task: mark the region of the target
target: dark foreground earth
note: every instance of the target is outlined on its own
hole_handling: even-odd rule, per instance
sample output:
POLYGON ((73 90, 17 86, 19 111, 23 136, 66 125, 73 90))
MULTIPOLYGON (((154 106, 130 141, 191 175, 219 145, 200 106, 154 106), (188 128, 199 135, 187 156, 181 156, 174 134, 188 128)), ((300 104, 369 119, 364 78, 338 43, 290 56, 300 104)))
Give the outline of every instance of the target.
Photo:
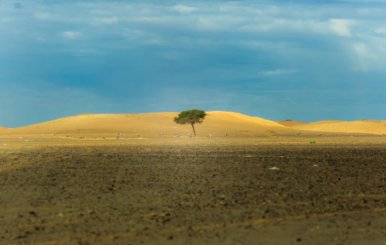
POLYGON ((386 150, 384 145, 355 147, 351 146, 314 145, 304 146, 267 145, 261 146, 165 146, 47 147, 43 149, 17 150, 0 153, 0 244, 43 244, 47 245, 66 244, 92 245, 97 244, 288 244, 386 244, 386 150))

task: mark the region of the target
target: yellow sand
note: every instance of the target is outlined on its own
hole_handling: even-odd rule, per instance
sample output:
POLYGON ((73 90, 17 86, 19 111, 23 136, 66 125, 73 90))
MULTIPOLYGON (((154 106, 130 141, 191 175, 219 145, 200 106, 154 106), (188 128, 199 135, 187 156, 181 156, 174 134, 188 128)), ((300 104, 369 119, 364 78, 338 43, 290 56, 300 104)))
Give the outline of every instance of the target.
MULTIPOLYGON (((7 134, 21 135, 30 134, 55 134, 59 135, 64 134, 117 134, 121 133, 126 136, 141 137, 155 137, 165 135, 177 135, 175 134, 190 135, 192 131, 191 125, 178 125, 172 120, 179 114, 175 112, 164 112, 162 113, 128 114, 98 114, 80 115, 68 117, 47 122, 9 130, 7 134)), ((213 111, 206 113, 208 114, 203 124, 196 124, 196 130, 198 135, 205 136, 223 136, 227 135, 231 136, 251 136, 281 134, 295 134, 297 130, 286 127, 276 122, 256 117, 247 116, 239 113, 218 111, 213 111)))
POLYGON ((305 122, 297 121, 289 120, 285 120, 283 121, 279 121, 278 123, 284 126, 289 127, 295 127, 297 126, 306 124, 305 122))
POLYGON ((367 134, 386 135, 386 121, 366 120, 361 120, 357 121, 323 121, 305 124, 301 124, 291 127, 293 128, 301 130, 314 131, 328 132, 351 133, 358 133, 367 134))
MULTIPOLYGON (((128 114, 88 114, 72 116, 51 121, 18 128, 10 129, 0 128, 0 135, 13 135, 35 135, 68 136, 88 136, 92 135, 97 136, 130 137, 134 138, 149 137, 158 137, 182 135, 188 136, 192 134, 192 129, 190 125, 178 125, 172 120, 179 114, 176 112, 164 112, 160 113, 128 114)), ((354 134, 359 133, 381 135, 386 134, 386 121, 373 121, 367 120, 347 122, 345 121, 323 121, 311 123, 306 123, 294 121, 284 121, 278 122, 233 112, 217 111, 210 111, 202 124, 196 124, 197 135, 202 136, 225 136, 244 137, 248 136, 297 135, 308 135, 345 133, 354 134)))

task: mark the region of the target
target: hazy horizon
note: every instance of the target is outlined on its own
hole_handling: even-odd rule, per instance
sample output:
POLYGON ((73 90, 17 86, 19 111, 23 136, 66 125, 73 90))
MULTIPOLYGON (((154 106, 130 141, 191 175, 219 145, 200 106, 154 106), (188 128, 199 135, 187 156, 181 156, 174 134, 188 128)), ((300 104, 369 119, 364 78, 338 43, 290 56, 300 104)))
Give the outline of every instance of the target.
POLYGON ((386 1, 261 1, 168 1, 92 1, 88 0, 63 2, 37 0, 25 1, 4 0, 0 4, 0 126, 14 127, 46 121, 72 115, 90 113, 132 113, 174 111, 195 108, 213 110, 233 111, 274 120, 292 119, 301 121, 374 119, 386 120, 386 68, 386 1))

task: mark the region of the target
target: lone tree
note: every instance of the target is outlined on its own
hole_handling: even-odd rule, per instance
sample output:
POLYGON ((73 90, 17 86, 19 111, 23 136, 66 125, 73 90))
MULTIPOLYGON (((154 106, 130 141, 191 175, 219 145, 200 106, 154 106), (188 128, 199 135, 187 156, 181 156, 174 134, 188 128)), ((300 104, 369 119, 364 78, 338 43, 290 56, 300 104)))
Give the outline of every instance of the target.
POLYGON ((189 124, 191 125, 193 130, 194 136, 196 136, 196 132, 195 129, 194 124, 198 123, 201 124, 206 116, 207 115, 204 110, 193 109, 191 110, 187 110, 180 112, 178 116, 174 118, 174 121, 178 124, 189 124))

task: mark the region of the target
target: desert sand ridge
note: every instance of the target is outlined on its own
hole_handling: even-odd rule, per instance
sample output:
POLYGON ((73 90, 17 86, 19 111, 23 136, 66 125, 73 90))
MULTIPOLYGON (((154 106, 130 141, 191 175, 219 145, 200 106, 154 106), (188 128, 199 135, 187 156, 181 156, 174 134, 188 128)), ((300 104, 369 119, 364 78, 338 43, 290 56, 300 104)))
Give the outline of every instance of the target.
MULTIPOLYGON (((104 134, 121 133, 135 137, 147 136, 172 135, 180 134, 183 135, 190 135, 192 131, 190 125, 178 125, 172 120, 179 114, 176 112, 161 112, 157 113, 129 114, 85 114, 67 117, 50 121, 13 129, 9 130, 9 134, 104 134)), ((276 122, 261 118, 248 116, 240 113, 220 111, 209 111, 204 123, 196 126, 197 134, 206 136, 210 135, 217 136, 223 135, 246 136, 268 135, 277 134, 295 134, 297 130, 286 127, 276 122)))
MULTIPOLYGON (((127 114, 84 114, 72 116, 18 128, 0 130, 1 135, 27 135, 31 134, 60 135, 111 135, 109 136, 122 134, 126 137, 151 137, 185 135, 191 135, 192 131, 190 125, 178 125, 172 120, 179 114, 176 112, 159 112, 157 113, 127 114)), ((351 121, 335 121, 331 120, 308 123, 287 120, 287 121, 276 122, 262 118, 250 116, 236 112, 216 111, 209 111, 204 123, 196 126, 197 133, 201 136, 235 136, 239 137, 254 136, 286 135, 351 134, 363 134, 386 135, 386 121, 367 120, 351 121)))
POLYGON ((323 121, 303 124, 295 125, 291 127, 293 128, 301 130, 313 131, 328 132, 351 133, 371 134, 382 135, 386 135, 386 121, 368 120, 358 120, 356 121, 323 121))
POLYGON ((210 111, 212 112, 208 112, 208 116, 213 115, 217 117, 219 118, 217 119, 228 120, 229 122, 233 122, 232 121, 236 123, 241 121, 254 123, 270 127, 283 127, 283 125, 274 121, 268 120, 263 118, 250 116, 243 114, 235 112, 215 111, 210 111))
POLYGON ((299 121, 289 120, 284 120, 282 121, 278 121, 278 123, 284 126, 289 127, 295 127, 301 125, 306 124, 306 122, 299 121))

